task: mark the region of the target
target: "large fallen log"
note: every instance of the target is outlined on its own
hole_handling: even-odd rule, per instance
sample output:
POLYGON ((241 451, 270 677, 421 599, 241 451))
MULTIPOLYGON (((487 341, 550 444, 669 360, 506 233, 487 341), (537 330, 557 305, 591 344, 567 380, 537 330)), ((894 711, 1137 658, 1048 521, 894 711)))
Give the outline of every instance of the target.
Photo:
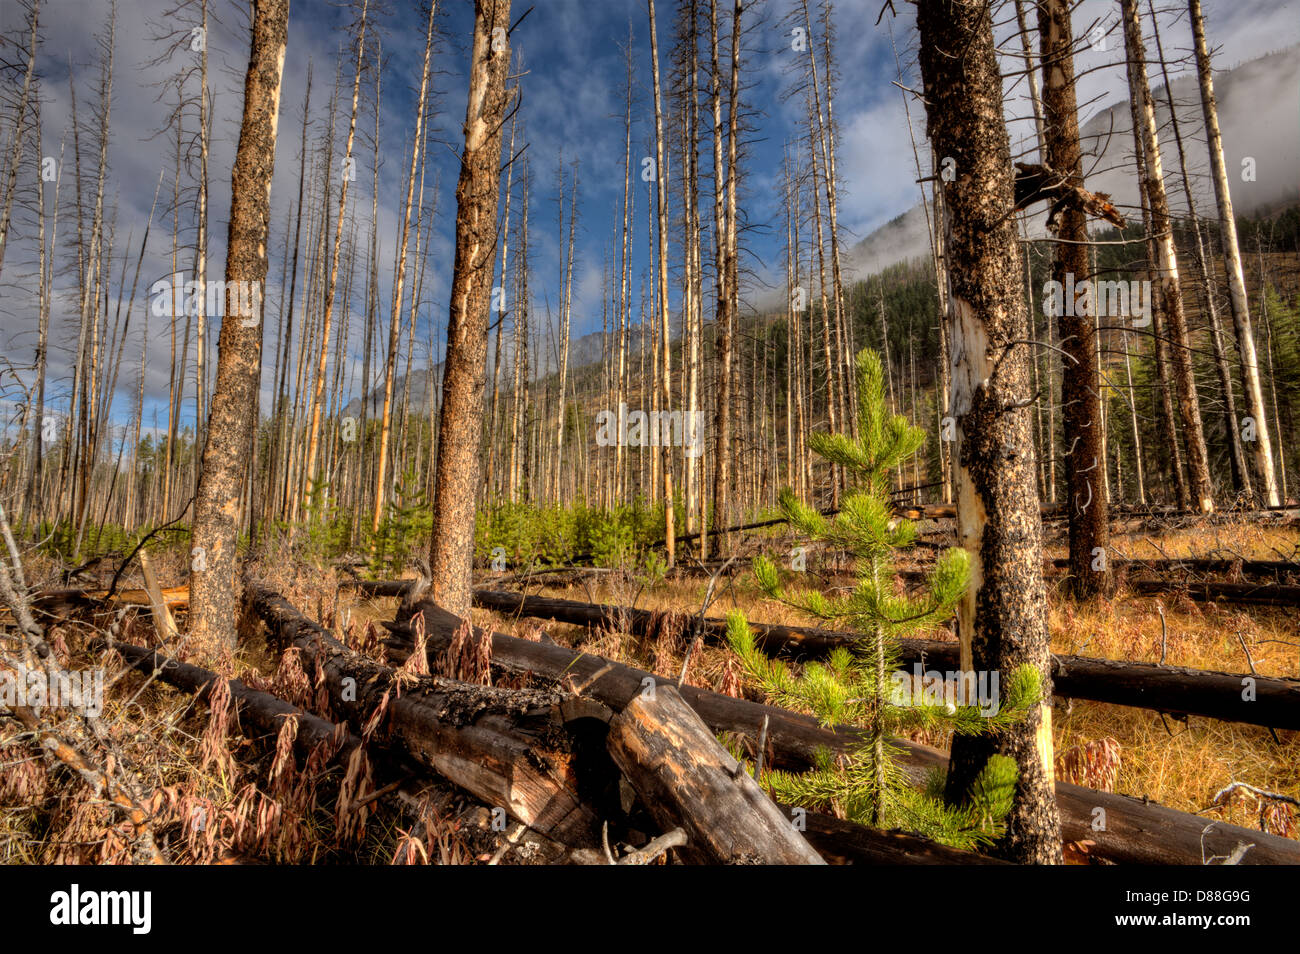
MULTIPOLYGON (((247 730, 250 725, 255 726, 267 735, 276 736, 287 719, 297 719, 298 725, 293 744, 305 756, 320 744, 338 748, 333 758, 345 760, 360 743, 356 736, 339 726, 268 693, 253 689, 237 679, 230 679, 228 683, 231 700, 237 707, 240 717, 239 724, 247 730)), ((193 694, 196 700, 205 700, 219 676, 212 671, 166 657, 156 651, 130 644, 115 641, 107 644, 120 655, 129 665, 147 675, 155 674, 168 684, 193 694)))
POLYGON ((701 864, 821 864, 825 863, 796 829, 791 817, 783 815, 739 762, 721 747, 706 725, 670 685, 638 693, 611 722, 606 744, 609 752, 650 813, 665 832, 680 824, 690 839, 681 851, 701 864))
MULTIPOLYGON (((1275 728, 1300 729, 1300 681, 1077 656, 1063 655, 1052 657, 1054 696, 1195 715, 1275 728)), ((725 620, 712 617, 702 619, 684 614, 665 614, 625 607, 503 592, 476 590, 474 604, 506 615, 548 618, 572 624, 595 626, 605 625, 651 637, 673 626, 719 639, 726 630, 725 620)), ((757 645, 769 654, 783 654, 798 658, 817 658, 856 639, 855 634, 773 624, 750 623, 757 645)), ((935 640, 901 639, 899 657, 904 670, 920 665, 924 670, 957 671, 960 667, 958 643, 935 640)))
MULTIPOLYGON (((1123 864, 1202 864, 1206 857, 1229 855, 1240 841, 1252 845, 1242 864, 1300 864, 1300 843, 1180 812, 1139 799, 1058 782, 1056 788, 1065 841, 1089 841, 1089 854, 1123 864)), ((769 721, 768 738, 773 766, 801 770, 812 766, 820 749, 843 754, 866 738, 860 730, 847 726, 821 727, 813 717, 685 685, 679 693, 714 732, 736 732, 756 739, 765 715, 769 721)), ((529 674, 578 686, 584 693, 619 712, 644 687, 646 679, 663 686, 674 681, 605 658, 549 644, 475 630, 479 638, 491 638, 494 668, 516 674, 529 674)), ((427 601, 419 605, 431 654, 442 651, 463 621, 427 601)), ((898 739, 910 776, 919 786, 933 767, 947 768, 946 754, 934 748, 898 739)), ((397 649, 411 646, 409 622, 387 623, 397 649)))
MULTIPOLYGON (((824 859, 831 864, 900 865, 1004 865, 1011 863, 993 857, 944 845, 902 831, 881 831, 850 821, 808 810, 800 816, 804 826, 802 834, 824 859)), ((792 806, 777 804, 784 815, 794 821, 798 813, 792 806)))
POLYGON ((1141 594, 1157 594, 1171 592, 1181 593, 1198 602, 1225 602, 1242 605, 1285 607, 1300 607, 1300 585, 1237 583, 1209 581, 1201 582, 1137 579, 1130 579, 1127 583, 1128 588, 1141 594))
POLYGON ((357 731, 386 706, 389 731, 415 761, 549 838, 575 847, 596 847, 600 839, 602 794, 612 773, 603 766, 593 764, 589 782, 585 757, 591 753, 576 740, 559 712, 559 693, 475 686, 435 677, 402 675, 342 646, 326 629, 304 618, 280 594, 252 581, 245 586, 245 599, 280 639, 303 650, 304 666, 322 666, 333 705, 357 731))

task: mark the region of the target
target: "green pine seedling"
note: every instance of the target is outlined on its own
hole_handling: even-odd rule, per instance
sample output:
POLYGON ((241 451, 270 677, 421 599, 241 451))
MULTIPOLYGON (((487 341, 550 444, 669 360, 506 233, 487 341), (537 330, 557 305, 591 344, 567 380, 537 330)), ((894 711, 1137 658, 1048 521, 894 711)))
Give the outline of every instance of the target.
POLYGON ((910 677, 898 672, 898 639, 950 620, 969 583, 968 554, 959 547, 947 550, 933 568, 920 595, 895 594, 895 552, 915 541, 915 525, 892 516, 889 474, 923 445, 925 432, 886 410, 882 364, 875 353, 866 349, 857 356, 857 381, 861 419, 858 435, 816 433, 808 441, 814 453, 845 470, 851 489, 832 521, 784 488, 779 497, 782 515, 801 536, 853 555, 857 585, 845 596, 828 596, 814 589, 785 590, 775 563, 763 556, 752 563, 759 586, 769 596, 827 624, 861 634, 861 639, 797 670, 759 651, 744 617, 736 611, 728 615, 728 640, 749 675, 777 705, 811 710, 824 725, 849 724, 865 727, 865 739, 840 760, 824 752, 813 770, 800 774, 772 771, 765 778, 778 799, 811 807, 837 809, 849 818, 879 828, 902 828, 956 847, 973 848, 1000 839, 1018 774, 1014 759, 994 755, 976 779, 964 804, 955 807, 942 801, 942 775, 920 791, 909 780, 890 737, 903 730, 946 726, 963 735, 988 732, 1020 722, 1042 694, 1038 671, 1026 665, 1011 674, 994 706, 926 696, 917 705, 910 677))

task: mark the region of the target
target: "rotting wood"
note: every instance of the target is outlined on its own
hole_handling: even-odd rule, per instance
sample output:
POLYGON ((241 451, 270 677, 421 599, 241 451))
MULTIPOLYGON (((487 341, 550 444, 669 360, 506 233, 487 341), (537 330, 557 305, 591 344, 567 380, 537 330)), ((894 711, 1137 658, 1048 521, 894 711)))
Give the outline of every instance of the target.
POLYGON ((249 582, 245 594, 251 607, 280 639, 303 650, 304 666, 322 666, 332 703, 357 731, 372 717, 380 705, 387 704, 388 731, 416 761, 535 830, 565 844, 588 847, 599 843, 599 806, 589 803, 584 766, 579 764, 572 737, 558 711, 561 695, 555 692, 505 689, 470 685, 436 677, 401 677, 394 671, 344 647, 322 627, 306 619, 281 596, 260 583, 249 582))
POLYGON ((671 686, 662 686, 637 694, 611 722, 607 742, 609 753, 664 832, 680 825, 690 839, 679 851, 696 862, 715 864, 825 864, 796 828, 791 818, 780 811, 738 761, 723 749, 705 724, 671 686))

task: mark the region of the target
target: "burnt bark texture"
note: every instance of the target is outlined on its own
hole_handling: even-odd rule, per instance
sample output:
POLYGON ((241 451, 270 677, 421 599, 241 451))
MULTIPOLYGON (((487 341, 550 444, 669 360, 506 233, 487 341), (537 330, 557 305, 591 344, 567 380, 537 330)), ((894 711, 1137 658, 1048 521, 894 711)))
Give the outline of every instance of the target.
MULTIPOLYGON (((1114 584, 1106 562, 1109 539, 1108 508, 1105 483, 1106 468, 1097 343, 1099 317, 1083 314, 1069 302, 1057 318, 1065 360, 1062 387, 1063 422, 1066 458, 1070 586, 1077 597, 1088 597, 1111 592, 1114 584)), ((1044 157, 1047 166, 1064 177, 1069 188, 1083 188, 1072 47, 1073 39, 1069 6, 1065 0, 1045 0, 1037 5, 1043 75, 1044 157)), ((1064 289, 1077 289, 1089 276, 1086 213, 1080 208, 1066 207, 1060 211, 1058 238, 1052 261, 1051 276, 1064 289)))
POLYGON ((268 268, 267 245, 281 83, 287 40, 289 0, 258 0, 253 4, 251 53, 246 75, 243 116, 232 178, 226 273, 226 306, 219 339, 218 366, 196 499, 192 536, 190 641, 201 653, 235 645, 237 608, 236 549, 250 444, 255 423, 261 364, 263 286, 268 268), (239 302, 251 300, 252 314, 240 310, 239 302), (239 287, 252 288, 251 297, 235 293, 239 287))
POLYGON ((476 498, 479 482, 489 309, 496 240, 503 119, 507 101, 505 81, 510 60, 508 37, 511 0, 475 0, 475 22, 463 150, 457 190, 456 240, 439 429, 430 565, 432 573, 431 599, 455 613, 469 616, 476 498))
MULTIPOLYGON (((917 15, 929 137, 942 164, 953 170, 951 181, 942 181, 949 268, 948 320, 952 345, 953 414, 957 422, 957 517, 959 542, 971 555, 971 584, 958 610, 963 670, 1000 670, 1003 680, 1024 663, 1039 669, 1045 698, 1051 699, 1050 659, 1041 558, 1041 525, 1036 492, 1036 455, 1032 443, 1029 332, 1019 273, 1014 215, 1014 180, 989 8, 985 3, 921 0, 917 15)), ((1013 861, 1058 864, 1062 858, 1059 817, 1054 793, 1050 706, 1038 705, 1015 727, 986 735, 955 738, 947 782, 947 797, 962 802, 973 779, 995 752, 1012 757, 1020 768, 1013 803, 998 852, 1013 861)))

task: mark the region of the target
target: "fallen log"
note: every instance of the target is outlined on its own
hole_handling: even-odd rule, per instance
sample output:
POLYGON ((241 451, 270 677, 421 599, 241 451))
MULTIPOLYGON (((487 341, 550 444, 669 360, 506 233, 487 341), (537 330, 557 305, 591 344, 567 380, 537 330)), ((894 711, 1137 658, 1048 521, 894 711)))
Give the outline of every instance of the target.
MULTIPOLYGON (((1204 856, 1229 854, 1240 840, 1254 845, 1243 860, 1243 864, 1300 864, 1300 843, 1169 809, 1143 800, 1058 782, 1056 788, 1065 840, 1088 840, 1091 855, 1120 863, 1145 864, 1202 864, 1204 856), (1103 808, 1106 828, 1093 831, 1097 808, 1103 808)), ((821 727, 812 717, 683 684, 679 694, 714 732, 735 732, 756 738, 765 715, 769 720, 768 739, 774 767, 802 770, 813 765, 819 748, 843 754, 866 738, 862 731, 848 726, 821 727)), ((588 696, 619 712, 643 687, 647 679, 661 686, 674 681, 595 655, 476 629, 478 636, 491 638, 494 667, 506 672, 572 683, 588 696)), ((429 654, 442 651, 463 621, 427 601, 417 607, 423 617, 429 654)), ((897 739, 910 777, 920 786, 932 768, 947 768, 946 754, 932 747, 897 739)), ((411 644, 411 628, 405 620, 385 624, 399 653, 411 644)))
POLYGON ((393 580, 371 580, 354 579, 340 581, 339 588, 349 588, 354 590, 360 595, 372 598, 399 598, 409 592, 416 581, 407 579, 393 580))
POLYGON ((802 834, 824 859, 832 864, 894 865, 1006 865, 1011 863, 993 857, 944 845, 902 831, 881 831, 856 823, 818 812, 808 811, 799 816, 793 807, 777 803, 779 809, 790 819, 800 818, 804 826, 802 834))
MULTIPOLYGON (((1139 572, 1153 573, 1162 576, 1170 576, 1178 574, 1217 574, 1280 578, 1300 575, 1300 563, 1288 560, 1240 560, 1209 558, 1138 559, 1131 558, 1109 559, 1110 568, 1115 572, 1131 576, 1139 572)), ((1069 564, 1068 558, 1057 558, 1046 562, 1055 569, 1067 569, 1069 564)))
MULTIPOLYGON (((1061 654, 1052 658, 1054 696, 1213 718, 1281 729, 1300 729, 1300 680, 1237 674, 1061 654)), ((726 631, 726 621, 715 617, 700 619, 684 614, 662 614, 634 608, 483 590, 474 592, 474 604, 510 616, 542 617, 573 624, 593 626, 606 625, 652 637, 667 627, 677 626, 720 639, 726 631)), ((773 624, 749 623, 757 645, 769 654, 782 654, 797 658, 819 658, 837 647, 851 645, 856 634, 773 624)), ((899 640, 899 657, 904 670, 920 665, 924 670, 955 671, 961 669, 958 643, 910 638, 899 640)))
POLYGON ((825 863, 735 758, 723 749, 700 718, 671 686, 653 687, 635 696, 611 722, 606 745, 612 757, 663 832, 680 825, 690 840, 679 850, 700 864, 821 864, 825 863))
POLYGON ((1127 586, 1133 591, 1144 594, 1156 594, 1170 592, 1182 593, 1199 602, 1226 602, 1243 605, 1283 607, 1300 607, 1300 585, 1270 584, 1266 585, 1246 583, 1177 581, 1137 579, 1128 581, 1127 586))
MULTIPOLYGON (((277 736, 285 720, 292 718, 299 720, 294 745, 304 756, 321 744, 338 747, 333 758, 345 760, 360 743, 356 736, 339 726, 268 693, 253 689, 238 679, 230 679, 228 683, 231 699, 238 709, 241 727, 255 726, 267 735, 277 736)), ((166 657, 156 651, 126 643, 113 641, 105 644, 117 652, 129 665, 145 674, 156 674, 164 682, 194 695, 196 700, 205 700, 219 676, 207 669, 166 657)))
POLYGON ((304 666, 322 666, 333 705, 357 731, 386 706, 390 734, 414 760, 538 832, 567 845, 590 848, 599 844, 604 791, 612 774, 606 758, 588 768, 586 763, 591 754, 559 714, 559 693, 474 686, 443 678, 402 675, 346 648, 324 628, 306 619, 280 595, 259 583, 248 582, 244 594, 254 611, 280 639, 303 650, 304 666))

